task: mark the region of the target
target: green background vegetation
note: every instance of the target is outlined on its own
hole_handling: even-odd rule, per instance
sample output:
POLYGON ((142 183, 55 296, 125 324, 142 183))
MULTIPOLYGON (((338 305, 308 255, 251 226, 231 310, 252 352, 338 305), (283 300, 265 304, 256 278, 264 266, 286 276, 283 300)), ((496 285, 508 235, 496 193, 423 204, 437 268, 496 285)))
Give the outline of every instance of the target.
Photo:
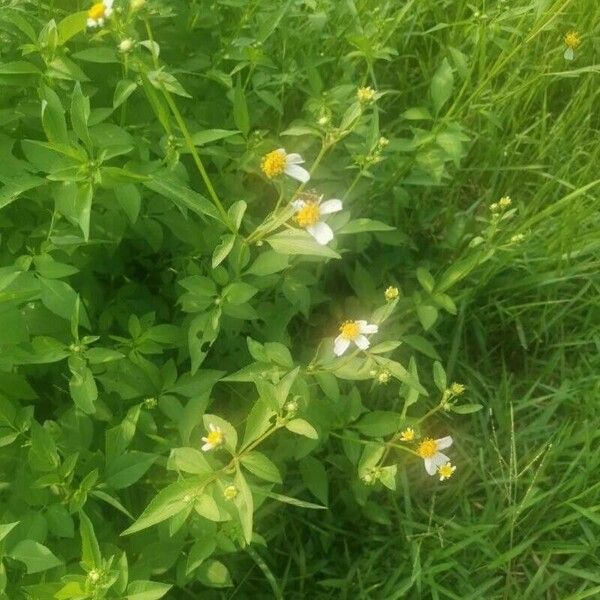
MULTIPOLYGON (((239 130, 243 133, 198 148, 226 208, 243 198, 253 229, 272 208, 278 195, 259 175, 260 156, 280 145, 304 155, 309 168, 320 148, 308 130, 323 116, 338 124, 360 84, 385 92, 370 109, 375 116, 326 155, 311 182, 330 197, 343 195, 353 218, 367 217, 396 227, 396 231, 343 236, 341 260, 303 264, 299 272, 273 285, 279 299, 254 306, 270 316, 251 327, 226 325, 199 371, 209 380, 219 368, 231 373, 251 361, 243 338, 284 343, 299 363, 307 364, 320 340, 358 306, 378 307, 387 284, 402 288, 399 318, 388 331, 400 340, 406 328, 432 343, 418 359, 422 383, 432 392, 431 357, 439 357, 449 380, 466 384, 465 401, 484 407, 473 415, 438 415, 433 431, 454 436, 455 477, 442 485, 409 456, 399 462, 395 492, 379 486, 362 506, 353 497, 357 468, 346 469, 343 445, 333 436, 311 450, 328 475, 328 511, 317 511, 270 501, 257 508, 254 530, 266 541, 224 556, 234 586, 217 589, 195 582, 170 589, 165 598, 461 598, 577 600, 600 597, 599 308, 598 35, 600 5, 594 1, 330 0, 149 2, 143 13, 161 50, 159 59, 194 99, 186 99, 173 81, 167 82, 191 130, 239 130), (412 295, 423 286, 424 269, 437 280, 456 264, 460 267, 449 311, 412 295), (391 140, 378 162, 355 181, 356 168, 375 132, 391 140), (508 194, 517 213, 491 232, 488 206, 508 194), (573 29, 583 37, 574 62, 565 61, 563 35, 573 29)), ((60 438, 61 464, 69 451, 80 452, 90 466, 104 451, 104 432, 121 423, 134 399, 155 395, 145 380, 127 380, 134 392, 120 390, 123 374, 96 371, 117 356, 99 354, 94 373, 105 390, 129 399, 122 408, 106 397, 94 419, 94 442, 78 449, 79 440, 92 436, 70 412, 69 379, 82 365, 57 366, 58 346, 34 348, 39 364, 26 364, 30 339, 20 339, 14 310, 31 311, 26 326, 67 344, 74 289, 90 309, 91 327, 80 335, 97 334, 106 353, 139 350, 136 368, 170 379, 169 357, 181 376, 191 369, 185 336, 190 323, 180 312, 182 290, 174 284, 198 262, 205 273, 223 233, 205 224, 193 231, 150 191, 172 198, 176 193, 138 185, 140 197, 122 192, 115 211, 114 187, 138 182, 115 170, 113 187, 94 197, 88 246, 59 243, 49 250, 70 271, 58 274, 48 264, 35 267, 47 286, 28 298, 9 281, 0 300, 1 393, 9 398, 3 409, 3 435, 12 436, 13 408, 34 405, 36 423, 0 449, 2 477, 0 522, 28 521, 21 538, 40 539, 79 573, 80 534, 70 537, 62 503, 48 526, 31 517, 47 505, 35 499, 20 516, 21 493, 35 478, 26 469, 15 471, 15 461, 31 462, 30 445, 48 448, 57 431, 41 423, 55 420, 73 442, 72 449, 60 438), (72 275, 70 293, 53 283, 72 275), (30 308, 41 296, 43 312, 30 308), (157 324, 141 343, 133 341, 157 324)), ((51 222, 62 237, 83 229, 80 213, 54 221, 53 202, 39 183, 15 189, 15 172, 29 172, 20 140, 44 139, 38 90, 42 77, 67 109, 77 79, 94 109, 114 106, 116 84, 124 77, 123 57, 114 51, 120 35, 79 33, 64 42, 69 62, 51 65, 22 51, 53 17, 57 22, 88 5, 65 1, 31 2, 12 0, 0 7, 0 152, 0 251, 3 285, 20 256, 39 253, 51 222), (44 72, 15 73, 1 66, 26 59, 44 72), (102 46, 113 50, 94 57, 92 49, 102 46)), ((151 107, 152 89, 139 88, 107 118, 126 132, 114 143, 137 148, 118 168, 144 174, 163 167, 187 167, 190 188, 206 195, 172 115, 173 140, 169 141, 151 107)), ((118 535, 131 521, 82 491, 84 470, 75 476, 80 493, 67 506, 74 516, 85 504, 105 558, 125 547, 143 563, 136 578, 174 584, 176 566, 161 570, 160 553, 183 552, 163 537, 143 554, 155 531, 136 542, 118 535)), ((159 409, 143 413, 134 451, 162 454, 156 465, 148 458, 143 480, 116 496, 137 518, 151 496, 173 479, 165 464, 172 433, 159 409)), ((5 559, 9 600, 55 598, 43 582, 58 582, 54 569, 28 576, 16 557, 5 559)), ((243 423, 248 389, 222 384, 210 411, 243 423)), ((377 386, 362 382, 362 404, 373 411, 398 410, 398 385, 377 386)), ((288 462, 283 493, 316 503, 294 461, 288 462)), ((295 454, 280 440, 263 450, 279 466, 295 454)), ((31 469, 47 461, 59 460, 56 451, 34 457, 31 469)), ((107 133, 92 130, 91 146, 102 147, 107 133)), ((422 415, 437 402, 433 395, 418 402, 422 415)), ((135 25, 139 40, 149 39, 142 17, 135 25)), ((192 361, 203 362, 205 338, 192 361)), ((161 595, 135 595, 117 597, 150 600, 161 595)), ((70 390, 83 406, 90 399, 70 390)), ((93 548, 81 557, 93 562, 93 548)))

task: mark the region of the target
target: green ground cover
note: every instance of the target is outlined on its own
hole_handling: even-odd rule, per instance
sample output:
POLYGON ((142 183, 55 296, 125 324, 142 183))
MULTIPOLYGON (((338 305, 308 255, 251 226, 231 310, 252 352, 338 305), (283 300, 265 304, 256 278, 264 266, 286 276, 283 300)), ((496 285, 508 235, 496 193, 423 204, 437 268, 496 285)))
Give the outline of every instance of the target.
POLYGON ((115 1, 111 11, 75 0, 0 2, 0 543, 0 597, 10 600, 204 598, 524 599, 571 600, 600 597, 599 261, 598 39, 600 4, 591 0, 486 1, 432 0, 315 0, 115 1), (342 200, 343 210, 326 218, 335 239, 319 245, 289 202, 311 192, 342 200), (333 340, 342 321, 361 318, 380 324, 370 349, 333 356, 333 340), (445 482, 426 474, 419 454, 422 437, 453 436, 448 454, 457 471, 445 482), (301 154, 312 179, 301 186, 263 159, 278 148, 301 154), (405 444, 400 436, 409 426, 421 437, 405 444), (466 388, 448 401, 453 381, 466 388))

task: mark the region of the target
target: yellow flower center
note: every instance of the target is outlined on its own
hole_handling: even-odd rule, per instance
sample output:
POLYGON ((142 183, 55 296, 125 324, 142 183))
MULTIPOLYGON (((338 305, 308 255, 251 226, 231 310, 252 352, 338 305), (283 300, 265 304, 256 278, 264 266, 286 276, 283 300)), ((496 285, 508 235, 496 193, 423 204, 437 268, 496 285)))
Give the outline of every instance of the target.
POLYGON ((414 429, 410 428, 407 428, 402 432, 400 437, 401 441, 410 442, 408 441, 413 441, 415 438, 415 434, 414 429))
POLYGON ((343 338, 348 340, 353 341, 360 335, 360 328, 358 324, 354 321, 345 321, 340 327, 340 332, 343 338))
POLYGON ((265 155, 262 160, 261 167, 266 176, 271 179, 283 173, 286 165, 286 153, 280 150, 275 150, 265 155))
POLYGON ((392 301, 398 298, 399 296, 399 292, 398 288, 391 286, 386 289, 384 294, 387 301, 392 301))
POLYGON ((438 469, 438 473, 441 477, 446 479, 450 478, 453 474, 455 469, 451 464, 449 461, 447 464, 441 465, 438 469))
POLYGON ((319 220, 320 216, 320 209, 318 203, 313 201, 309 201, 296 213, 295 218, 296 222, 302 227, 308 227, 315 224, 319 220))
POLYGON ((366 103, 370 102, 374 99, 375 95, 375 91, 370 87, 362 87, 357 90, 357 97, 358 101, 362 103, 366 103))
POLYGON ((100 19, 104 17, 106 8, 103 2, 98 2, 91 7, 88 12, 88 17, 92 19, 96 20, 100 19))
POLYGON ((581 44, 581 40, 579 36, 576 32, 573 31, 566 34, 564 40, 565 44, 570 48, 575 49, 581 44))
POLYGON ((417 453, 423 458, 431 458, 437 454, 438 450, 437 442, 431 438, 427 438, 419 445, 417 449, 417 453))
POLYGON ((223 439, 223 434, 220 430, 216 430, 214 431, 210 431, 206 437, 208 443, 214 446, 220 445, 222 443, 223 439))

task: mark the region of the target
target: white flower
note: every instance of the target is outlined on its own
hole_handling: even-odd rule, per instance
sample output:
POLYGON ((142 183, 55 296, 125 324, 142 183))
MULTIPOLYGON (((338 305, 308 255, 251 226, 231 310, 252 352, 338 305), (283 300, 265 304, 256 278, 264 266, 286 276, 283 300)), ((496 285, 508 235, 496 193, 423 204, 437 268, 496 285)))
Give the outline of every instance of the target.
POLYGON ((293 178, 303 183, 309 182, 310 175, 307 170, 300 166, 304 161, 300 154, 295 153, 287 154, 284 148, 280 148, 265 155, 261 162, 261 168, 267 177, 271 179, 284 173, 293 178))
POLYGON ((102 27, 107 19, 111 16, 113 9, 113 0, 103 0, 92 5, 88 12, 87 26, 91 28, 102 27))
POLYGON ((370 343, 365 334, 373 334, 378 332, 378 326, 374 324, 368 324, 366 320, 358 320, 356 321, 345 321, 340 327, 340 335, 334 340, 334 352, 337 356, 341 356, 348 348, 352 342, 360 349, 364 350, 368 348, 370 343))
POLYGON ((438 468, 450 461, 449 457, 439 451, 451 446, 453 442, 451 436, 447 436, 436 440, 429 438, 427 438, 420 443, 417 449, 417 454, 423 458, 426 471, 431 476, 435 475, 438 470, 438 468))
POLYGON ((291 203, 296 212, 295 219, 299 226, 306 229, 306 231, 312 235, 319 244, 324 245, 328 244, 334 237, 332 229, 324 222, 320 219, 324 215, 331 214, 342 210, 342 201, 338 199, 331 199, 324 202, 317 200, 309 200, 297 199, 291 203))
POLYGON ((209 431, 207 436, 201 438, 205 443, 201 448, 204 452, 212 450, 222 444, 224 440, 224 435, 222 431, 219 427, 212 424, 208 424, 209 431))

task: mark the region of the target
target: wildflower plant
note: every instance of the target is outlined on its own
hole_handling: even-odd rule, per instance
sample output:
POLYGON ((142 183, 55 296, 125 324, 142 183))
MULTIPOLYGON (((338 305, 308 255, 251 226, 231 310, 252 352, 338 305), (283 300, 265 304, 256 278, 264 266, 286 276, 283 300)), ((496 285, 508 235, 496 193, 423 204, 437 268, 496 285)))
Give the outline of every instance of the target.
MULTIPOLYGON (((263 544, 261 509, 328 511, 331 481, 342 482, 348 505, 361 512, 372 494, 393 494, 405 470, 419 487, 436 485, 466 470, 452 436, 459 416, 480 410, 460 384, 448 384, 431 332, 443 313, 457 313, 450 291, 485 259, 488 249, 469 248, 439 269, 408 261, 389 272, 390 258, 368 265, 374 252, 396 254, 405 241, 391 210, 378 208, 372 197, 396 190, 400 163, 407 179, 436 185, 461 158, 467 137, 456 121, 440 122, 434 136, 415 132, 415 157, 398 159, 403 137, 384 119, 387 95, 373 83, 362 86, 365 48, 354 36, 352 80, 327 88, 327 65, 317 68, 294 56, 302 75, 270 57, 264 46, 278 47, 279 9, 312 26, 299 6, 272 4, 259 13, 260 39, 241 37, 231 23, 251 19, 241 3, 196 3, 105 0, 73 13, 52 3, 33 16, 8 7, 0 16, 12 43, 3 50, 0 188, 0 442, 4 467, 13 475, 0 525, 7 565, 0 580, 0 592, 12 599, 19 589, 36 598, 156 598, 228 587, 245 576, 232 558, 263 544), (222 29, 226 42, 210 31, 213 23, 222 29)), ((453 69, 446 60, 433 74, 428 112, 440 115, 453 92, 453 69)), ((502 199, 486 225, 495 228, 513 209, 502 199)), ((379 41, 367 64, 391 58, 395 50, 379 41)))

